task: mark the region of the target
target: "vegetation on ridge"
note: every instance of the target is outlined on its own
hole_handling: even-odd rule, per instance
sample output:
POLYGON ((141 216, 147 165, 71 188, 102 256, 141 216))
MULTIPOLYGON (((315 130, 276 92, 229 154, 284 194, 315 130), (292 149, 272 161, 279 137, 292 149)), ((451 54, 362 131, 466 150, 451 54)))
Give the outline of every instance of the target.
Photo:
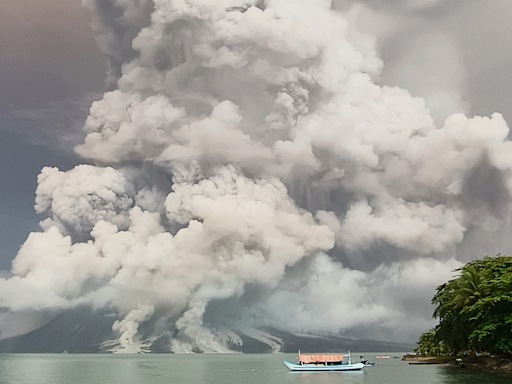
POLYGON ((460 272, 459 276, 438 287, 432 302, 436 307, 433 316, 439 320, 439 324, 428 332, 421 335, 416 352, 422 354, 434 356, 443 355, 456 355, 465 351, 487 352, 502 355, 512 355, 512 257, 498 255, 494 257, 486 257, 480 260, 473 261, 456 270, 460 272))

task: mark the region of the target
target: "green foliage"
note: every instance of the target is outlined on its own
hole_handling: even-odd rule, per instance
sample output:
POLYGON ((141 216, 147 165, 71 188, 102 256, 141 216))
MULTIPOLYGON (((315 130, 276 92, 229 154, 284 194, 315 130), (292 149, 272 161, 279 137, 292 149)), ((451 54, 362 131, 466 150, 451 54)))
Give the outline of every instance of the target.
POLYGON ((454 289, 455 293, 454 303, 460 308, 475 304, 480 299, 487 296, 489 293, 490 289, 480 271, 473 266, 470 265, 463 269, 460 278, 457 279, 454 289))
POLYGON ((436 331, 437 330, 433 329, 428 332, 421 335, 418 343, 418 347, 414 351, 420 355, 437 356, 443 356, 447 355, 449 351, 443 341, 439 341, 436 336, 436 331))
POLYGON ((483 351, 498 354, 512 354, 512 257, 498 255, 471 262, 456 271, 460 272, 459 276, 438 287, 432 303, 436 305, 434 317, 439 319, 439 325, 420 337, 417 350, 419 353, 435 355, 439 354, 438 350, 441 345, 444 352, 454 355, 467 350, 483 351))

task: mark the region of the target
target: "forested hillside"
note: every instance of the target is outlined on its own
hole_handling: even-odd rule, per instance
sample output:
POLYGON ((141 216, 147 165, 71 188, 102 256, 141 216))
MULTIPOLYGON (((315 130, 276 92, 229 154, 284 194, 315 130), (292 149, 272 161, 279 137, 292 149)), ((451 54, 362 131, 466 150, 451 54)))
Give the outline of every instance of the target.
POLYGON ((489 257, 471 262, 456 271, 460 273, 456 278, 438 287, 432 302, 437 306, 434 313, 434 317, 439 319, 439 325, 420 336, 417 352, 430 355, 454 355, 468 351, 486 352, 502 355, 510 355, 512 351, 512 257, 498 255, 494 257, 489 257))

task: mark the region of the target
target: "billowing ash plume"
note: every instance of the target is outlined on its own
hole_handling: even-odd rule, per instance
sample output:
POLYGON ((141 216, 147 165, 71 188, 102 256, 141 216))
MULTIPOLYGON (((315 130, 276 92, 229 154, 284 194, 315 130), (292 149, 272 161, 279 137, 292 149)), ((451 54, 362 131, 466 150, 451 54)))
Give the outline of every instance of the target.
POLYGON ((449 278, 460 261, 507 249, 512 204, 512 143, 506 139, 510 131, 501 115, 470 118, 457 113, 436 127, 423 99, 412 97, 407 90, 377 84, 383 65, 376 52, 376 40, 357 31, 349 11, 326 0, 85 0, 84 4, 96 12, 93 20, 102 50, 112 59, 110 83, 116 86, 92 105, 85 127, 86 139, 75 151, 94 165, 83 165, 66 172, 44 167, 38 179, 36 210, 45 216, 40 233, 31 233, 13 263, 12 277, 0 279, 0 306, 11 314, 42 310, 60 310, 81 305, 114 309, 119 317, 112 330, 119 338, 108 343, 110 350, 125 352, 145 351, 158 336, 167 335, 173 352, 226 351, 230 343, 241 343, 240 332, 274 343, 261 330, 263 325, 295 332, 329 332, 357 336, 413 340, 431 325, 429 301, 435 286, 449 278), (152 331, 139 331, 150 323, 152 331))

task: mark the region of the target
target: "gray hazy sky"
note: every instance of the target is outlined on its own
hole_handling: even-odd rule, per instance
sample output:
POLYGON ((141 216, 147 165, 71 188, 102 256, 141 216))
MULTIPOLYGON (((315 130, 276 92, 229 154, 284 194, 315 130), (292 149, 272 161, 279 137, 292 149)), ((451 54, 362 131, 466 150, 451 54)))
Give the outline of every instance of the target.
MULTIPOLYGON (((106 61, 94 43, 93 34, 88 25, 88 11, 81 9, 79 0, 1 0, 0 6, 0 270, 9 269, 11 261, 30 231, 38 230, 39 219, 33 210, 37 176, 43 166, 57 166, 65 171, 81 161, 73 152, 73 146, 81 140, 80 129, 91 101, 102 93, 106 67, 106 61)), ((371 21, 366 26, 382 37, 381 51, 386 65, 382 82, 409 88, 413 94, 431 96, 433 85, 452 83, 460 91, 468 115, 489 115, 495 111, 503 113, 508 122, 512 123, 512 54, 512 0, 445 0, 446 6, 431 12, 390 7, 388 25, 370 27, 371 21)), ((418 5, 426 0, 417 0, 418 5)))
POLYGON ((38 229, 38 219, 33 209, 37 176, 43 166, 48 165, 69 168, 78 162, 72 151, 72 142, 79 131, 78 127, 86 114, 87 97, 92 93, 102 91, 106 62, 96 47, 88 21, 88 12, 82 9, 78 0, 5 0, 0 3, 0 232, 0 269, 9 269, 11 260, 29 232, 38 229))

